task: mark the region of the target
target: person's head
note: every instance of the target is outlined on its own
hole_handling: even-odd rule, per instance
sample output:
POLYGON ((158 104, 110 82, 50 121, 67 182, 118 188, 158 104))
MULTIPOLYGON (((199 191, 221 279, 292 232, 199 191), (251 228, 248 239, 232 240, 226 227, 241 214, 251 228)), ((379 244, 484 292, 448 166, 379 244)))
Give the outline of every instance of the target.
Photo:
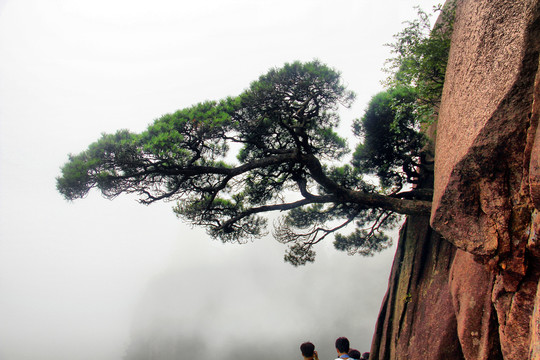
POLYGON ((362 355, 362 359, 369 360, 369 357, 370 353, 368 352, 364 352, 362 355))
POLYGON ((349 340, 345 337, 338 337, 340 338, 336 339, 335 346, 338 352, 343 354, 348 353, 349 349, 349 340))
POLYGON ((303 357, 308 358, 309 358, 313 357, 315 348, 314 344, 310 342, 305 342, 301 344, 300 349, 303 357))
POLYGON ((359 360, 361 356, 361 354, 358 350, 354 349, 350 349, 348 353, 349 357, 353 358, 354 359, 359 360))

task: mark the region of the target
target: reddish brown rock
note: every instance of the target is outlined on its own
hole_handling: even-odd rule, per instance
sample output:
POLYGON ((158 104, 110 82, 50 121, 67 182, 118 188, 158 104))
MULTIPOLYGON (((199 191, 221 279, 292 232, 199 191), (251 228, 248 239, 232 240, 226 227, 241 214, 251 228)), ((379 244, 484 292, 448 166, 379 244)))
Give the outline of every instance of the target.
POLYGON ((532 100, 534 79, 538 66, 538 51, 540 39, 537 33, 538 1, 489 0, 466 0, 459 2, 438 125, 435 171, 436 175, 432 216, 432 225, 461 249, 475 254, 492 256, 501 251, 511 251, 507 227, 511 217, 512 200, 511 193, 520 187, 523 164, 523 155, 532 100))
MULTIPOLYGON (((533 316, 531 320, 531 343, 530 348, 529 359, 534 360, 540 360, 540 297, 536 296, 534 304, 534 309, 533 316)), ((540 294, 540 283, 537 289, 537 294, 540 294)))
MULTIPOLYGON (((528 359, 529 349, 538 345, 531 342, 534 329, 531 328, 531 319, 533 318, 534 306, 537 293, 538 283, 538 271, 535 266, 520 283, 518 291, 497 293, 499 289, 496 285, 493 294, 495 307, 499 320, 499 334, 501 346, 501 350, 505 359, 528 359)), ((499 275, 497 281, 503 276, 499 275)))
POLYGON ((499 341, 498 318, 491 300, 491 293, 495 279, 494 275, 487 266, 476 262, 473 255, 457 249, 431 229, 426 218, 409 217, 401 232, 389 281, 389 288, 382 305, 372 345, 370 358, 375 360, 408 359, 455 360, 496 360, 503 359, 499 341))
MULTIPOLYGON (((535 324, 531 323, 537 298, 539 253, 538 238, 538 206, 540 146, 538 138, 539 88, 537 78, 540 48, 540 2, 536 0, 464 0, 459 2, 443 96, 439 114, 435 169, 435 190, 431 221, 434 228, 460 249, 482 259, 491 275, 483 281, 477 277, 478 284, 491 298, 482 298, 483 306, 471 308, 466 321, 460 321, 459 306, 457 313, 460 342, 467 358, 476 359, 485 358, 485 350, 474 352, 474 341, 466 337, 481 325, 485 328, 487 314, 495 314, 499 340, 493 331, 488 336, 481 333, 479 347, 500 342, 500 351, 505 359, 528 359, 536 348, 535 324)), ((469 286, 456 275, 462 295, 469 286)), ((492 325, 495 316, 489 315, 492 325)), ((453 292, 456 308, 456 296, 453 292)))
POLYGON ((449 275, 456 249, 431 229, 429 225, 429 219, 424 217, 409 217, 402 229, 389 281, 389 288, 382 305, 372 344, 370 359, 378 360, 403 359, 416 359, 429 360, 452 359, 458 360, 463 358, 457 335, 457 324, 449 286, 449 275))
POLYGON ((458 249, 450 270, 450 289, 457 321, 457 334, 465 359, 486 360, 493 360, 502 359, 499 342, 497 318, 491 300, 491 292, 494 281, 494 274, 484 265, 480 264, 474 260, 474 256, 458 249))
POLYGON ((528 135, 526 153, 526 161, 529 159, 528 169, 526 162, 524 165, 529 181, 529 188, 531 199, 536 209, 540 211, 540 132, 538 129, 538 125, 540 121, 540 72, 537 71, 532 109, 530 119, 530 125, 528 135))
POLYGON ((540 258, 540 210, 534 210, 531 217, 531 221, 530 238, 529 236, 527 247, 532 254, 534 258, 540 258))
POLYGON ((536 209, 540 209, 540 132, 537 131, 536 133, 531 161, 530 164, 530 173, 529 177, 530 181, 530 189, 531 199, 536 209))

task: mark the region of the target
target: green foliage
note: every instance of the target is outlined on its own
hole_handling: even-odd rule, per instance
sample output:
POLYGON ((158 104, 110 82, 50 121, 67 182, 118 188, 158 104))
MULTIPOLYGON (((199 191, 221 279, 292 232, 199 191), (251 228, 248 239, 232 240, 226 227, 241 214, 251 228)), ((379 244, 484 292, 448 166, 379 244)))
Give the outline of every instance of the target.
POLYGON ((390 75, 387 80, 386 84, 388 88, 400 87, 404 86, 412 88, 417 95, 416 111, 425 123, 433 121, 433 114, 440 101, 445 77, 455 13, 455 2, 448 2, 444 8, 440 6, 434 8, 434 13, 440 13, 439 19, 432 28, 429 15, 417 7, 418 18, 411 21, 406 22, 406 27, 400 32, 394 36, 396 42, 386 45, 391 48, 393 57, 388 60, 386 70, 390 75))
POLYGON ((375 175, 379 178, 383 188, 393 188, 393 191, 401 189, 406 182, 413 182, 418 175, 414 169, 420 165, 419 160, 422 147, 425 143, 424 135, 419 132, 419 121, 415 111, 416 93, 410 87, 397 87, 377 94, 372 98, 364 115, 360 120, 355 120, 353 127, 353 132, 363 140, 357 147, 353 155, 353 164, 361 172, 375 175))
POLYGON ((370 256, 392 246, 392 240, 384 231, 394 228, 397 224, 400 218, 396 214, 384 212, 371 212, 360 218, 361 220, 356 223, 356 228, 352 233, 347 235, 337 234, 335 236, 334 245, 337 250, 345 251, 352 255, 357 254, 365 256, 370 256))
MULTIPOLYGON (((396 42, 389 45, 394 56, 388 60, 386 71, 390 74, 385 84, 386 90, 374 96, 371 100, 362 118, 353 122, 353 133, 361 139, 353 155, 352 164, 359 173, 375 175, 379 180, 380 190, 392 196, 400 192, 407 183, 418 183, 426 172, 426 165, 423 153, 427 140, 421 132, 421 124, 433 122, 441 98, 449 52, 455 9, 454 2, 448 2, 445 8, 437 7, 433 11, 442 13, 433 29, 428 14, 418 8, 418 18, 406 23, 406 27, 394 37, 396 42)), ((382 232, 395 224, 395 216, 389 213, 378 212, 368 213, 364 211, 357 218, 361 219, 353 233, 346 236, 336 233, 334 245, 337 249, 349 252, 370 255, 388 246, 390 239, 382 232), (366 221, 371 221, 366 228, 366 221)))
MULTIPOLYGON (((57 179, 57 189, 68 199, 82 198, 94 187, 98 187, 106 198, 113 198, 124 192, 129 193, 134 192, 144 196, 142 203, 148 203, 165 198, 174 193, 188 190, 196 184, 183 182, 181 178, 170 175, 171 169, 193 166, 215 166, 226 168, 222 160, 228 150, 223 138, 224 133, 230 126, 230 117, 224 110, 224 105, 213 102, 207 102, 163 116, 141 134, 132 134, 124 129, 112 135, 104 134, 101 139, 89 146, 88 150, 76 155, 70 155, 69 161, 62 169, 62 176, 57 179)), ((210 174, 196 181, 200 184, 218 179, 220 174, 210 174)))
POLYGON ((294 266, 304 265, 309 262, 314 262, 316 254, 312 249, 312 247, 301 243, 295 243, 290 246, 285 255, 284 260, 294 266))
POLYGON ((340 121, 336 111, 339 105, 350 106, 355 97, 353 93, 345 88, 338 72, 318 62, 318 61, 304 64, 297 62, 270 71, 251 84, 250 88, 239 96, 239 108, 232 116, 243 137, 244 147, 239 156, 239 160, 245 162, 273 153, 278 153, 290 148, 300 148, 320 157, 331 159, 338 159, 348 152, 345 140, 334 131, 340 121))
POLYGON ((353 133, 362 139, 354 153, 352 163, 360 172, 377 176, 380 182, 381 190, 387 193, 394 193, 401 190, 408 183, 417 182, 420 175, 417 170, 424 165, 421 160, 426 139, 421 132, 421 125, 432 121, 441 97, 448 58, 455 10, 455 5, 450 1, 445 8, 438 7, 433 10, 441 13, 437 22, 432 29, 429 15, 418 8, 418 18, 405 23, 406 27, 394 36, 395 42, 387 45, 391 47, 393 56, 387 62, 387 70, 390 74, 386 82, 386 90, 374 96, 371 100, 362 118, 354 121, 353 133))
MULTIPOLYGON (((424 201, 399 199, 399 194, 389 197, 376 194, 375 187, 362 180, 369 167, 345 165, 338 167, 326 164, 343 158, 349 151, 346 141, 335 132, 339 122, 338 107, 350 105, 355 95, 343 85, 339 72, 317 61, 305 63, 295 62, 269 71, 238 96, 216 101, 209 101, 162 116, 139 135, 124 130, 104 136, 79 155, 70 155, 57 182, 57 189, 69 200, 83 197, 95 187, 108 199, 123 193, 137 194, 140 202, 147 204, 161 200, 178 202, 173 211, 192 225, 205 227, 210 235, 225 242, 241 242, 265 235, 267 221, 261 214, 272 211, 285 212, 274 232, 275 238, 290 245, 285 259, 296 266, 314 260, 313 245, 355 221, 359 224, 374 223, 373 231, 365 233, 371 250, 377 249, 375 242, 387 242, 384 237, 372 236, 391 223, 389 216, 394 213, 427 213, 431 204, 424 201), (229 155, 231 144, 239 144, 241 148, 234 158, 229 155), (286 195, 296 192, 301 198, 290 201, 286 195)), ((346 247, 351 253, 353 248, 364 254, 366 245, 358 245, 360 240, 349 240, 354 244, 346 247)), ((396 125, 394 131, 403 131, 396 125)))
MULTIPOLYGON (((115 187, 115 179, 118 174, 118 168, 108 166, 113 163, 127 164, 135 162, 137 157, 138 149, 134 142, 134 135, 126 130, 120 130, 116 134, 112 135, 103 134, 100 140, 90 145, 87 150, 78 155, 69 155, 69 161, 62 169, 62 177, 57 178, 57 189, 68 199, 83 198, 87 193, 89 188, 94 187, 99 187, 105 193, 112 197, 116 196, 115 187)), ((131 171, 128 167, 127 171, 131 171)))
POLYGON ((140 135, 139 142, 144 146, 143 150, 159 159, 174 159, 180 167, 186 161, 193 161, 195 153, 198 161, 206 161, 213 160, 223 157, 228 150, 222 135, 231 128, 231 122, 226 100, 220 103, 214 102, 201 103, 186 109, 180 110, 172 114, 168 114, 155 121, 147 130, 140 135))

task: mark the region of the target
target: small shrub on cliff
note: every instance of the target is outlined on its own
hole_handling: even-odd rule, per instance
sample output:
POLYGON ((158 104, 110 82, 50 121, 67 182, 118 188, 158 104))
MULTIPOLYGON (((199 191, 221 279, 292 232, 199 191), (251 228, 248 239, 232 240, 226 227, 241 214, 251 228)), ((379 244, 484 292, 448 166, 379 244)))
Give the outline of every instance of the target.
POLYGON ((432 27, 427 13, 418 8, 418 17, 414 20, 406 22, 405 28, 394 36, 396 42, 386 45, 391 48, 392 57, 387 60, 385 70, 390 74, 385 82, 386 90, 374 96, 370 101, 363 117, 354 121, 354 133, 362 139, 354 154, 353 164, 364 172, 376 175, 379 179, 381 188, 388 193, 399 191, 408 183, 417 183, 422 175, 418 170, 426 163, 421 160, 426 139, 422 133, 422 124, 430 124, 435 117, 442 93, 448 58, 455 11, 455 5, 450 0, 444 8, 437 6, 433 11, 440 14, 436 24, 432 27))
POLYGON ((363 117, 354 121, 353 128, 355 135, 363 138, 363 142, 358 145, 353 156, 353 163, 360 171, 377 176, 383 189, 400 190, 406 182, 414 183, 419 175, 416 170, 420 163, 420 154, 424 141, 424 136, 419 131, 419 126, 414 104, 417 98, 415 90, 408 87, 400 86, 375 95, 371 100, 363 117))
POLYGON ((411 88, 417 95, 416 110, 421 121, 430 123, 441 99, 453 28, 455 11, 455 2, 449 1, 444 7, 440 5, 434 8, 434 12, 440 14, 434 26, 432 27, 429 14, 417 7, 418 17, 414 20, 405 22, 406 27, 394 36, 396 42, 388 44, 394 57, 387 60, 385 71, 390 74, 385 83, 388 88, 392 88, 405 86, 411 88))

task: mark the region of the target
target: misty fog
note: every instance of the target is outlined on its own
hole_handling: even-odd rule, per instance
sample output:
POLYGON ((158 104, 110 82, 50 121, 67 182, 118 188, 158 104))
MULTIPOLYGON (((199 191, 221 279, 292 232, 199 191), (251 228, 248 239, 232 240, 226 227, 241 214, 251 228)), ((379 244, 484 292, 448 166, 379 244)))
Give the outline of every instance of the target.
POLYGON ((326 246, 314 264, 296 269, 282 261, 284 246, 269 239, 251 244, 237 246, 215 245, 200 252, 202 259, 180 254, 175 266, 153 278, 137 306, 132 332, 132 340, 127 359, 138 359, 149 351, 155 351, 160 359, 178 358, 179 354, 192 354, 186 357, 219 355, 227 359, 256 357, 267 358, 298 358, 300 344, 305 341, 314 342, 322 359, 335 356, 334 341, 339 336, 348 336, 353 346, 368 352, 377 314, 384 293, 393 251, 389 250, 375 258, 350 257, 326 246))
MULTIPOLYGON (((179 359, 197 356, 237 359, 247 357, 300 359, 299 344, 307 340, 314 342, 322 360, 335 358, 334 341, 337 336, 349 336, 352 346, 366 352, 370 344, 375 322, 386 287, 394 248, 370 258, 350 257, 333 249, 331 238, 318 245, 316 262, 297 269, 282 261, 285 248, 269 236, 244 245, 225 245, 210 239, 202 229, 192 229, 174 216, 171 202, 143 206, 127 195, 108 202, 95 192, 80 201, 66 202, 55 189, 55 180, 69 153, 78 153, 103 134, 126 128, 138 133, 159 116, 204 100, 236 95, 267 70, 296 60, 309 61, 316 58, 341 72, 346 85, 358 95, 352 109, 343 109, 340 132, 348 135, 353 118, 360 117, 370 97, 380 90, 385 74, 380 70, 390 51, 385 45, 402 27, 402 22, 415 16, 414 4, 428 10, 436 1, 390 0, 377 2, 360 0, 278 0, 273 2, 254 0, 156 0, 151 2, 135 0, 0 0, 0 360, 60 360, 179 359)), ((350 138, 351 148, 357 140, 350 138)))

